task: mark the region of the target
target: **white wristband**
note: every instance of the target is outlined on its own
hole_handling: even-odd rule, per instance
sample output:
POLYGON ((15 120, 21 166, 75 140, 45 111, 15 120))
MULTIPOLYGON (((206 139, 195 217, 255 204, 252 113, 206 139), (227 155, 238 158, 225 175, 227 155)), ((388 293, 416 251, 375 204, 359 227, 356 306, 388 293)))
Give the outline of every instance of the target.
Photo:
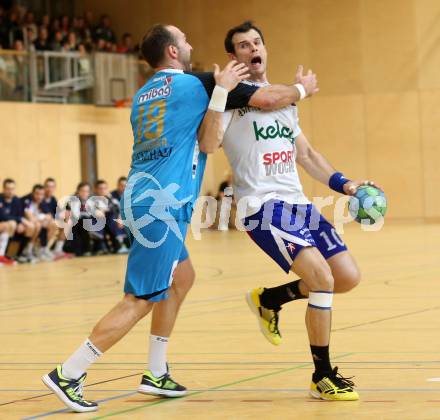
POLYGON ((304 87, 301 83, 298 83, 294 85, 298 90, 300 94, 300 100, 304 99, 307 95, 306 91, 304 87))
POLYGON ((210 102, 209 103, 208 109, 218 112, 223 112, 225 111, 226 103, 227 103, 228 91, 224 88, 218 85, 216 85, 213 91, 210 102))

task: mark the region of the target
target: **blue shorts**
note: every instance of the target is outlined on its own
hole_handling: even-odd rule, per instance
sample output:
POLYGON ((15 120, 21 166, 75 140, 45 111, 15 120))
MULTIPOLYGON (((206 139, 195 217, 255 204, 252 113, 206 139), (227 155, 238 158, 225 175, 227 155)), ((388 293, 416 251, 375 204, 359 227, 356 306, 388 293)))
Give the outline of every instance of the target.
POLYGON ((315 246, 326 260, 336 254, 348 249, 334 228, 318 211, 312 204, 302 205, 297 205, 275 200, 268 200, 258 212, 244 219, 244 224, 249 235, 263 251, 267 254, 287 273, 289 272, 294 260, 303 247, 315 246))
MULTIPOLYGON (((167 291, 173 280, 173 274, 177 264, 188 258, 188 252, 184 244, 188 223, 181 221, 168 221, 154 220, 139 229, 132 221, 128 221, 123 217, 128 226, 131 245, 127 265, 124 292, 132 294, 137 297, 157 302, 168 297, 167 291)), ((137 220, 149 213, 146 208, 138 207, 132 207, 133 219, 137 220)))

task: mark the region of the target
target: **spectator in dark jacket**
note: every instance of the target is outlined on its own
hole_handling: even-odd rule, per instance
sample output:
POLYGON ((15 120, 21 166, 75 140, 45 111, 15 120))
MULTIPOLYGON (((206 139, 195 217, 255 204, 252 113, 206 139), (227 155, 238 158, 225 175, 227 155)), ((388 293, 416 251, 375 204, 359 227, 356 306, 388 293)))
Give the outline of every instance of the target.
POLYGON ((95 39, 97 39, 101 38, 108 42, 115 43, 116 43, 116 37, 113 31, 110 26, 111 26, 111 22, 109 16, 107 15, 102 15, 101 17, 99 26, 96 28, 95 33, 95 39))
POLYGON ((95 185, 95 196, 106 198, 107 204, 104 210, 106 218, 105 232, 110 238, 114 252, 123 253, 129 252, 125 244, 127 236, 122 224, 120 206, 119 201, 110 194, 108 190, 108 185, 106 181, 102 180, 98 180, 95 185))
POLYGON ((48 30, 47 28, 42 26, 39 30, 39 34, 37 39, 34 43, 35 49, 38 51, 47 51, 51 50, 51 46, 49 40, 49 35, 48 30))
MULTIPOLYGON (((0 195, 0 203, 2 207, 2 212, 4 220, 11 220, 15 221, 16 225, 15 233, 21 245, 20 250, 24 249, 30 242, 37 237, 39 232, 36 225, 25 218, 22 204, 19 198, 15 194, 16 185, 13 179, 8 178, 3 181, 3 191, 0 195)), ((27 248, 27 253, 22 256, 24 257, 18 261, 22 262, 33 262, 36 260, 32 257, 32 253, 29 253, 27 248)))
POLYGON ((117 184, 117 188, 111 192, 111 196, 116 199, 120 202, 124 192, 127 182, 127 177, 123 176, 122 176, 118 179, 117 184))

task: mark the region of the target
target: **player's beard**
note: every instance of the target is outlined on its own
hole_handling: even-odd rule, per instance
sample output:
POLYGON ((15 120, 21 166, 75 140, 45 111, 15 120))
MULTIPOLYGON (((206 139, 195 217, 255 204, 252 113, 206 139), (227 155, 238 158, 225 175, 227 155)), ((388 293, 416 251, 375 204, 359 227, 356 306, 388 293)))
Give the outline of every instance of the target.
POLYGON ((192 52, 188 51, 187 52, 180 48, 178 48, 179 54, 178 59, 181 64, 182 64, 184 72, 185 71, 191 71, 192 67, 191 60, 191 53, 192 52))

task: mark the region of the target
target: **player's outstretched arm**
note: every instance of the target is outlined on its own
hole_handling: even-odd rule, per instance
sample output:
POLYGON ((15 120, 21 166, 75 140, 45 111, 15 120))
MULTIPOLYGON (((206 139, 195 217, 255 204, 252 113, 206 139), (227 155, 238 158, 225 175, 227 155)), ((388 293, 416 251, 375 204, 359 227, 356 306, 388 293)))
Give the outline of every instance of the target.
POLYGON ((348 195, 354 195, 359 186, 364 185, 375 185, 373 181, 365 180, 349 180, 346 178, 332 166, 324 156, 312 148, 306 137, 302 132, 295 139, 297 154, 296 160, 298 164, 302 166, 307 173, 313 178, 341 193, 348 195))
POLYGON ((240 81, 244 80, 249 77, 248 68, 245 64, 231 60, 222 71, 216 63, 214 66, 214 76, 216 83, 208 108, 198 132, 199 147, 202 152, 207 153, 214 153, 220 146, 223 139, 223 115, 226 105, 228 93, 236 87, 240 81))
POLYGON ((297 69, 295 81, 294 85, 271 85, 260 88, 253 94, 248 105, 265 110, 270 110, 279 109, 301 100, 307 97, 311 96, 319 91, 316 74, 314 74, 310 69, 304 76, 303 71, 303 67, 301 64, 297 69))
POLYGON ((311 177, 320 182, 327 185, 330 178, 336 171, 326 158, 315 150, 311 145, 304 134, 302 132, 295 138, 296 152, 297 150, 296 162, 304 168, 304 169, 311 177))

